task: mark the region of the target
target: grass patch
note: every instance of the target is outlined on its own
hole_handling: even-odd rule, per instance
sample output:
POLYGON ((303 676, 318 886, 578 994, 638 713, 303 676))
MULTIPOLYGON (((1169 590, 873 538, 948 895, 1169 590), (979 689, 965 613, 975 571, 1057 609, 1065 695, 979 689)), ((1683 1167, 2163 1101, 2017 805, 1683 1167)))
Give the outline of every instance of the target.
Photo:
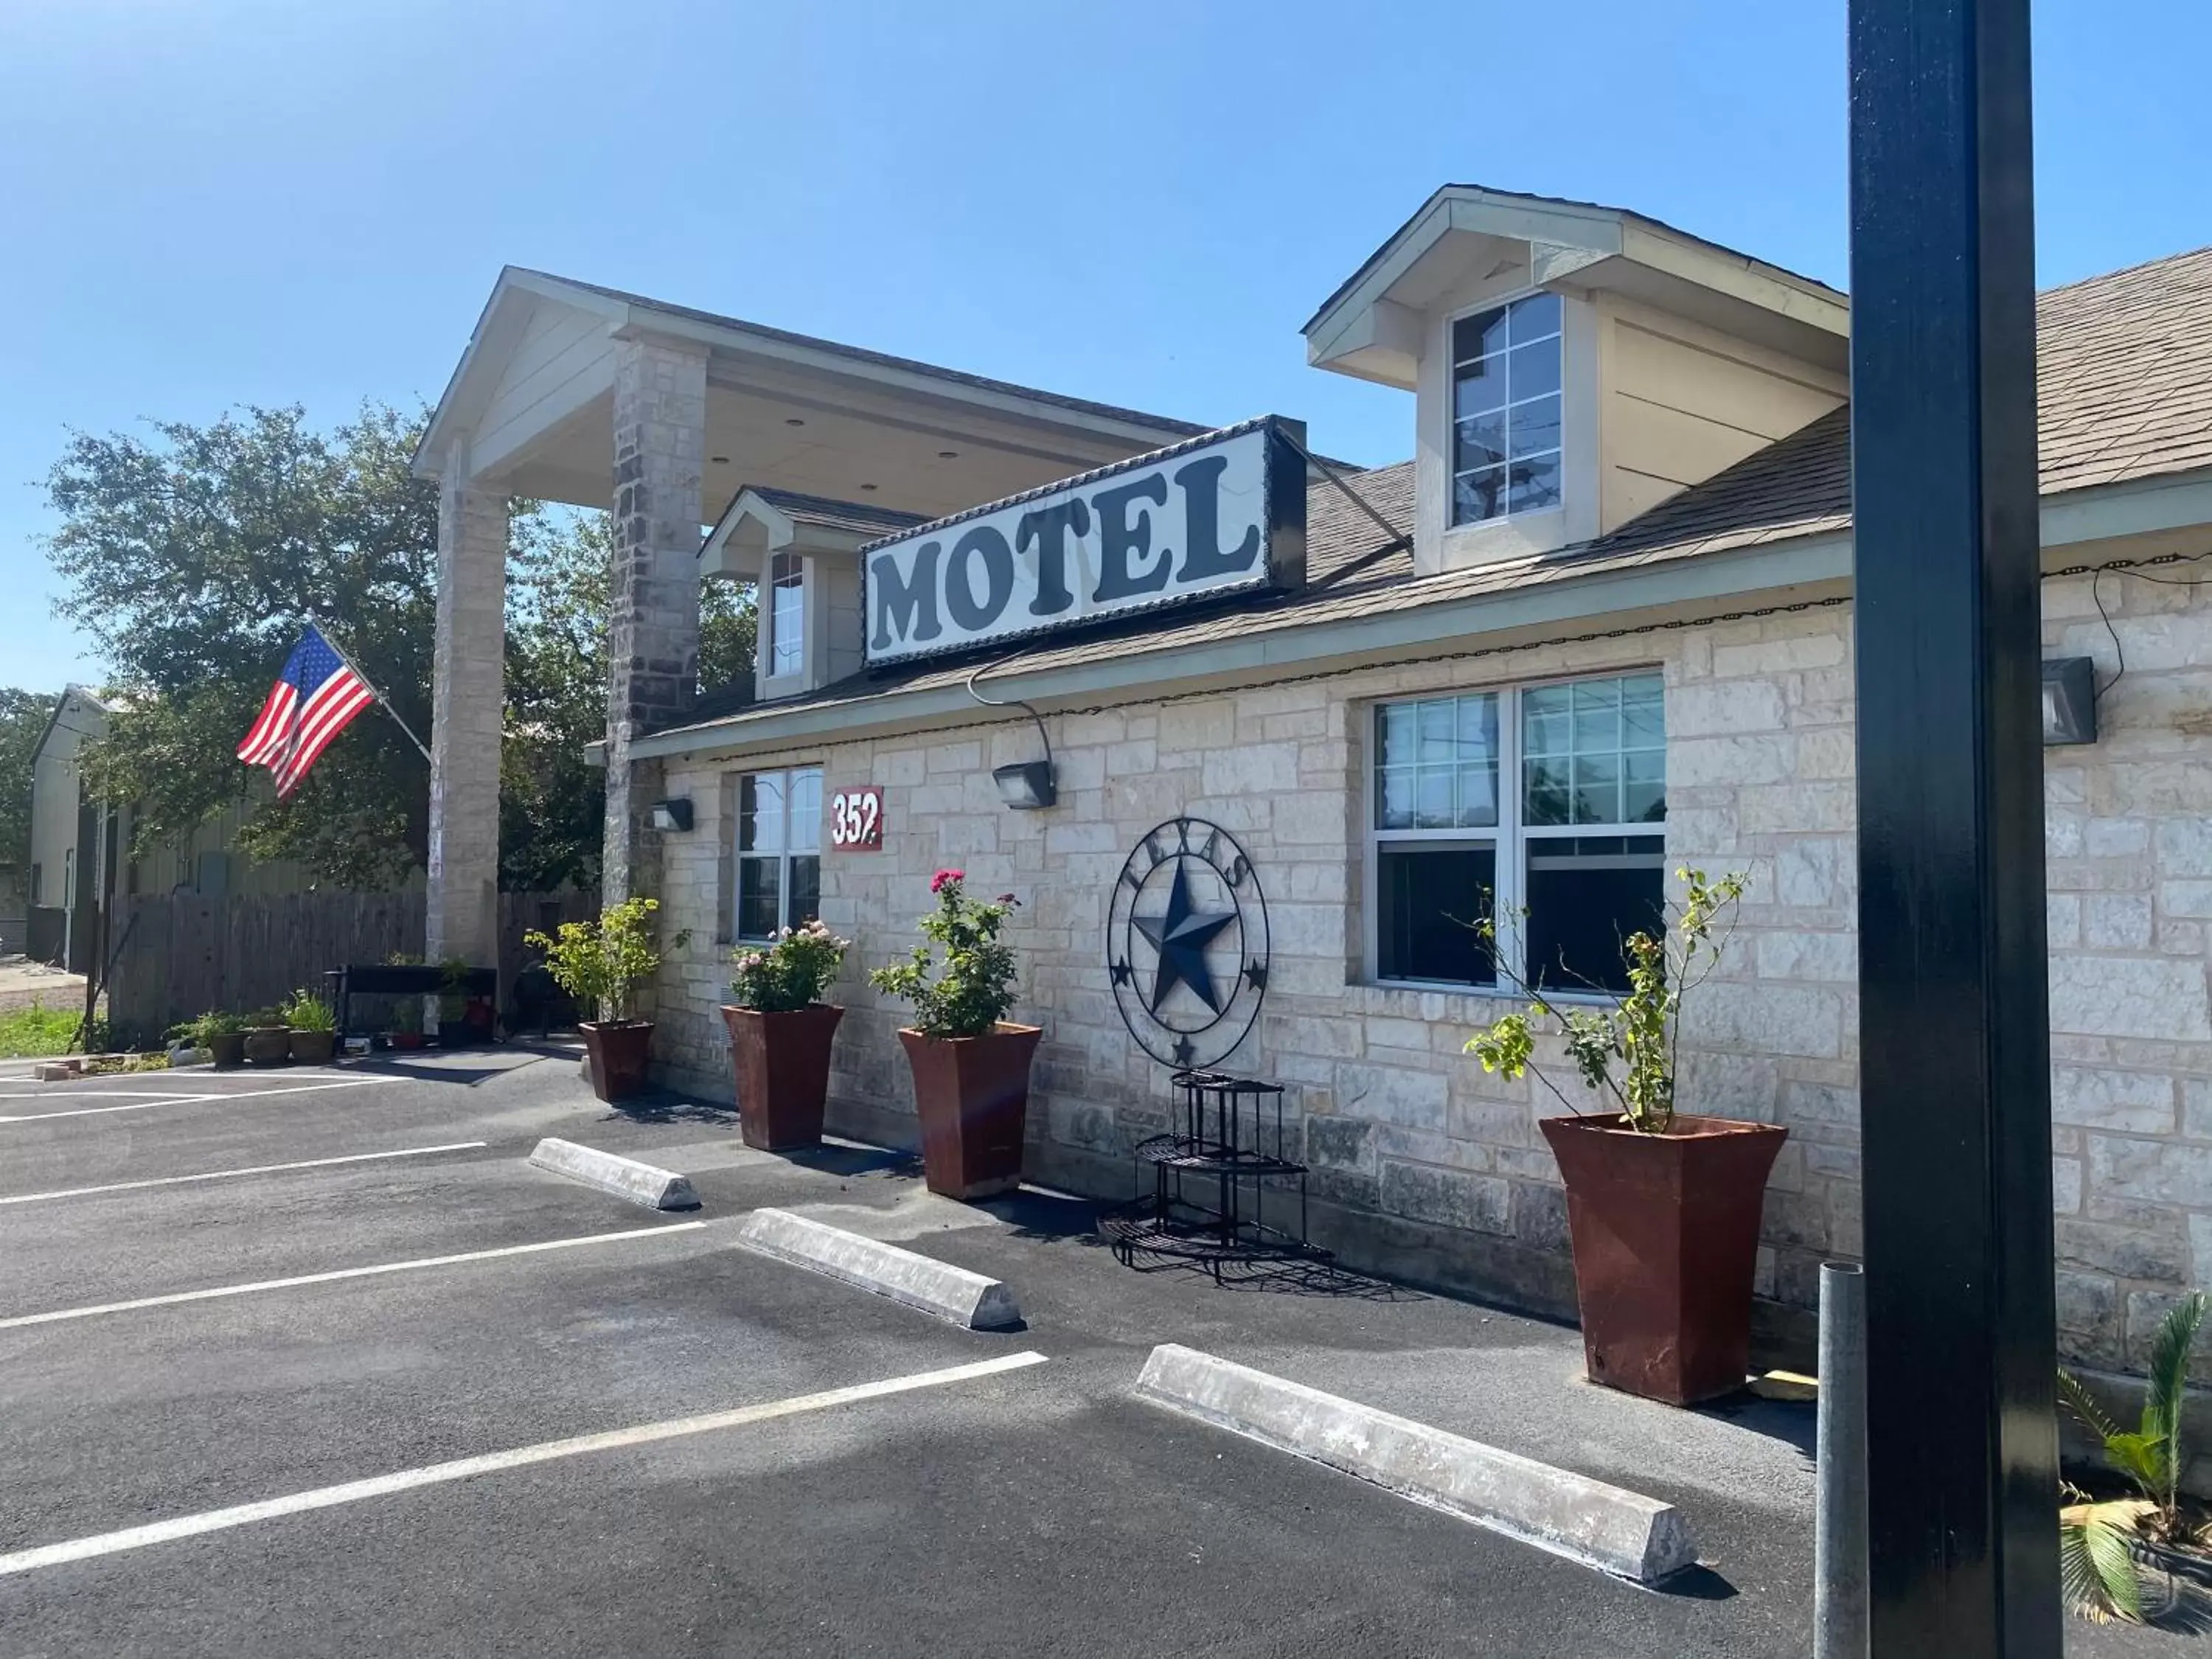
POLYGON ((48 1010, 35 1003, 29 1007, 0 1012, 0 1059, 42 1057, 64 1054, 70 1051, 82 1021, 82 1014, 64 1009, 48 1010))

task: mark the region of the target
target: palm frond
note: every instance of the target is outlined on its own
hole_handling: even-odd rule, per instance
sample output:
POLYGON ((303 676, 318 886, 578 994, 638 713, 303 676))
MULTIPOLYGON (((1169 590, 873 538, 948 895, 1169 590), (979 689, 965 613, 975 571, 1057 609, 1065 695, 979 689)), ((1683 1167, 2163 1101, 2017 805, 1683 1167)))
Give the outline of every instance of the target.
POLYGON ((2142 1419, 2142 1435, 2157 1439, 2159 1498, 2169 1507, 2179 1485, 2183 1460, 2180 1431, 2190 1355, 2207 1312, 2207 1297, 2199 1290, 2183 1298, 2162 1320, 2150 1358, 2146 1401, 2142 1419))
POLYGON ((2057 1370, 2057 1386, 2062 1402, 2102 1442, 2107 1442, 2119 1431, 2117 1424, 2105 1413, 2102 1408, 2076 1377, 2062 1367, 2057 1370))
POLYGON ((2066 1506, 2060 1512, 2060 1558, 2063 1597, 2071 1611, 2094 1622, 2143 1622, 2142 1577, 2130 1547, 2141 1517, 2156 1508, 2148 1502, 2133 1499, 2066 1506))

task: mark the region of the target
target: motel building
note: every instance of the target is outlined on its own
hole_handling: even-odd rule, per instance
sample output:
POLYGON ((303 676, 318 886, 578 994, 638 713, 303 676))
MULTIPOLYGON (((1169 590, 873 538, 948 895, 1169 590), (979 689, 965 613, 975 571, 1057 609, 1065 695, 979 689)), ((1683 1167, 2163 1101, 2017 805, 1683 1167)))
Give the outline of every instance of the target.
MULTIPOLYGON (((1028 1120, 1030 1178, 1091 1194, 1129 1196, 1133 1143, 1165 1127, 1178 1063, 1278 1080, 1310 1185, 1312 1237, 1349 1264, 1567 1316, 1575 1307, 1561 1184, 1535 1125, 1557 1103, 1483 1071, 1462 1047, 1506 1004, 1471 920, 1493 893, 1523 974, 1618 981, 1617 936, 1647 921, 1681 865, 1749 876, 1740 927, 1686 1020, 1682 1108, 1788 1127, 1765 1200, 1759 1316, 1768 1353, 1805 1353, 1819 1261, 1859 1253, 1853 629, 1846 295, 1630 211, 1453 185, 1438 190, 1304 323, 1311 366, 1401 389, 1408 460, 1365 471, 1327 462, 1328 434, 1272 415, 1216 432, 521 270, 501 275, 416 462, 442 488, 428 953, 491 959, 506 501, 518 494, 612 510, 615 542, 605 890, 658 895, 672 949, 655 988, 656 1062, 668 1084, 727 1100, 732 1081, 720 1006, 734 945, 815 915, 856 942, 841 981, 830 1127, 880 1144, 916 1143, 899 1006, 878 1000, 864 974, 910 951, 935 869, 960 867, 976 894, 1015 893, 1024 1020, 1042 1026, 1028 1120), (756 583, 761 641, 753 683, 695 690, 699 586, 756 583)), ((2212 1275, 2212 606, 2195 586, 2212 551, 2212 250, 2112 273, 2042 296, 2039 345, 2048 896, 2059 1326, 2068 1359, 2134 1371, 2172 1298, 2212 1275)))

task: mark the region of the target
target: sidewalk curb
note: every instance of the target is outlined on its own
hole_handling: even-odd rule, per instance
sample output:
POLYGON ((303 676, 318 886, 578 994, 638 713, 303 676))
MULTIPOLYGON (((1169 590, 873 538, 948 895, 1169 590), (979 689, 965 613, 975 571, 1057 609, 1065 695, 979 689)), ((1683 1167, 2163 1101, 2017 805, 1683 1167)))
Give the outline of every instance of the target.
POLYGON ((751 1211, 738 1222, 736 1242, 751 1251, 831 1276, 969 1329, 997 1330, 1019 1325, 1022 1318, 1015 1295, 1005 1284, 961 1267, 772 1206, 751 1211))
POLYGON ((699 1198, 686 1176, 556 1138, 541 1139, 527 1160, 531 1165, 560 1174, 656 1210, 697 1208, 699 1198))
POLYGON ((1647 1585, 1696 1563, 1696 1549, 1686 1519, 1669 1504, 1175 1344, 1155 1347, 1136 1386, 1139 1395, 1156 1404, 1382 1486, 1388 1490, 1614 1576, 1647 1585))

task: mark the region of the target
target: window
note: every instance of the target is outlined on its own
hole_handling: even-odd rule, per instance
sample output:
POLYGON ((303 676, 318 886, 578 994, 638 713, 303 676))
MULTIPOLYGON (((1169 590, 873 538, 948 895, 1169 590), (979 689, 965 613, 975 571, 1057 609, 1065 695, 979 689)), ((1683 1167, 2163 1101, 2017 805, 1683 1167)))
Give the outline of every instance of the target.
POLYGON ((770 602, 769 607, 769 673, 773 677, 800 673, 804 659, 804 564, 799 555, 776 552, 770 559, 770 602))
POLYGON ((1562 307, 1558 295, 1541 293, 1460 319, 1451 324, 1453 416, 1451 523, 1455 527, 1557 507, 1561 501, 1562 307))
POLYGON ((822 774, 819 768, 742 775, 738 781, 735 934, 740 939, 765 940, 783 927, 799 926, 819 915, 822 774))
POLYGON ((1504 919, 1499 941, 1529 982, 1553 992, 1626 988, 1620 941, 1661 921, 1664 866, 1665 759, 1662 680, 1647 674, 1379 704, 1375 710, 1371 792, 1373 968, 1379 981, 1491 987, 1499 974, 1474 925, 1495 914, 1504 919))

